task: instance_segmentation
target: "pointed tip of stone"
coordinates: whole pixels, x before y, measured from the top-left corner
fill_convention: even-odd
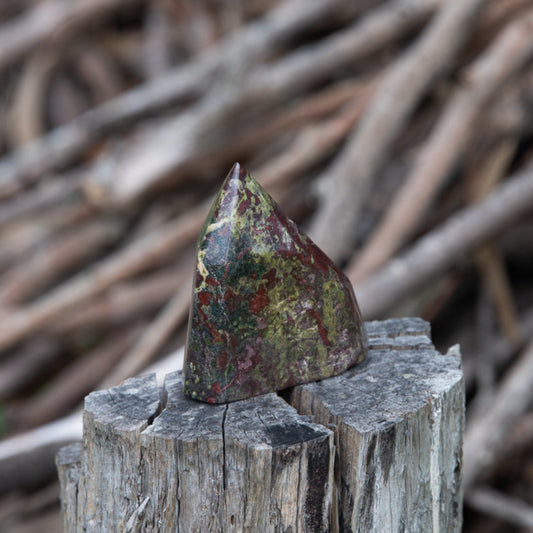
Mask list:
[[[229,179],[241,179],[245,177],[247,172],[246,171],[240,164],[239,162],[235,162],[233,166],[228,175]]]

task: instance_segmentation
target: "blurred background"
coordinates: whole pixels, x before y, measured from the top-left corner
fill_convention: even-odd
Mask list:
[[[84,396],[93,389],[110,386],[155,364],[161,373],[181,366],[196,240],[215,192],[236,160],[246,167],[296,222],[348,273],[366,320],[416,314],[431,322],[435,346],[442,352],[458,342],[461,346],[468,402],[465,441],[465,532],[533,532],[533,123],[533,3],[529,0],[8,0],[0,3],[0,458],[0,532],[60,532],[59,504],[53,455],[61,445],[81,438],[80,408]]]

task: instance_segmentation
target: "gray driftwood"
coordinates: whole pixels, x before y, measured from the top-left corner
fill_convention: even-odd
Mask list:
[[[208,405],[184,398],[180,372],[169,374],[161,392],[152,376],[129,380],[121,386],[90,394],[85,401],[83,446],[63,448],[57,459],[60,478],[64,532],[113,532],[316,532],[459,532],[461,528],[461,453],[464,418],[464,388],[457,349],[443,356],[432,347],[428,325],[418,318],[367,323],[371,347],[367,361],[338,377],[297,387],[288,394],[294,409],[275,393],[225,405]]]

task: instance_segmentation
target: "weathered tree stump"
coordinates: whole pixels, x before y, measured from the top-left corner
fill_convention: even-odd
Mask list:
[[[444,356],[435,350],[430,340],[429,324],[418,319],[366,323],[372,349],[365,362],[337,377],[297,387],[293,390],[291,402],[300,413],[312,415],[315,422],[336,427],[338,513],[340,530],[354,532],[447,532],[460,531],[462,523],[461,492],[462,442],[464,425],[464,386],[458,350],[451,350]]]
[[[183,396],[181,372],[168,375],[160,392],[154,376],[132,379],[113,389],[91,393],[85,400],[83,444],[64,448],[58,456],[64,531],[220,532],[231,531],[334,532],[461,531],[461,452],[464,417],[464,390],[459,358],[452,351],[445,356],[435,351],[430,340],[428,325],[418,318],[367,323],[371,347],[367,361],[340,376],[300,386],[283,395],[294,407],[275,393],[224,405],[211,405],[193,401]]]

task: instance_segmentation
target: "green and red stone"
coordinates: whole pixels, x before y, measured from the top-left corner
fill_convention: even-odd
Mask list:
[[[227,176],[207,218],[198,240],[198,250],[184,366],[184,391],[189,397],[211,403],[222,403],[251,397],[336,375],[363,360],[367,350],[367,339],[363,321],[350,282],[325,254],[283,214],[279,206],[254,179],[236,164]]]

